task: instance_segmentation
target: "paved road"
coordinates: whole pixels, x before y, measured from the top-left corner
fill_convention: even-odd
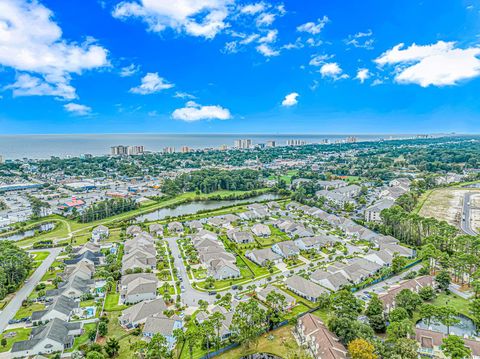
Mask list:
[[[43,249],[40,251],[49,251],[50,255],[46,258],[22,287],[15,294],[8,304],[0,314],[0,333],[2,333],[5,329],[8,324],[8,321],[12,319],[20,308],[23,300],[27,299],[30,294],[54,261],[59,254],[63,248],[53,248],[51,249]]]
[[[475,236],[477,233],[471,226],[471,201],[470,196],[471,198],[472,193],[466,193],[464,196],[462,212],[462,217],[460,222],[460,226],[461,228],[466,234]]]
[[[189,279],[187,271],[183,262],[179,257],[180,251],[176,238],[172,237],[170,238],[164,238],[168,243],[175,261],[174,264],[178,271],[178,272],[183,279],[182,284],[185,290],[181,295],[184,303],[189,306],[198,306],[198,300],[202,299],[212,304],[215,300],[215,296],[211,295],[208,295],[208,293],[199,291],[192,287]]]

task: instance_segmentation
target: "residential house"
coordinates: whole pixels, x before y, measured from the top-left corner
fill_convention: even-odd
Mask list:
[[[143,336],[148,340],[152,338],[155,334],[159,334],[163,335],[166,339],[169,350],[172,350],[174,348],[176,340],[174,334],[174,330],[183,328],[183,324],[181,319],[176,315],[170,318],[167,317],[162,314],[159,314],[148,317],[146,320],[143,329]]]
[[[252,243],[255,241],[253,236],[251,232],[246,230],[239,231],[239,230],[234,229],[227,231],[227,237],[233,242],[241,244]]]
[[[108,227],[104,226],[105,225],[100,225],[93,229],[92,234],[92,238],[91,236],[92,241],[97,242],[98,242],[109,237],[109,231]]]
[[[419,345],[418,352],[422,358],[424,357],[440,359],[445,359],[447,358],[441,348],[443,343],[443,339],[447,337],[447,335],[443,333],[427,329],[415,328],[415,337]],[[463,338],[464,343],[471,351],[471,355],[468,359],[480,359],[480,341],[475,340],[471,339]]]
[[[256,223],[258,224],[253,225],[251,231],[252,229],[253,234],[254,234],[259,237],[268,237],[271,235],[271,231],[269,227],[267,225],[260,223]]]
[[[295,329],[295,333],[301,345],[307,347],[309,352],[313,358],[324,359],[348,359],[347,350],[336,335],[329,331],[328,329],[320,319],[314,315],[309,313],[299,318]]]
[[[292,296],[285,292],[270,284],[263,288],[257,288],[257,292],[256,294],[257,298],[264,302],[267,302],[267,298],[270,293],[273,292],[280,294],[285,297],[285,304],[286,304],[283,310],[289,310],[293,308],[296,304],[296,299]]]
[[[121,282],[121,288],[120,292],[121,296],[121,301],[124,303],[132,304],[140,302],[146,300],[154,300],[157,296],[157,287],[159,286],[159,282],[155,274],[151,273],[136,273],[123,276]]]
[[[171,233],[179,233],[183,232],[183,225],[179,222],[175,221],[167,224],[168,231]]]
[[[55,318],[43,326],[35,327],[31,330],[30,338],[27,340],[14,342],[11,351],[12,358],[27,357],[42,354],[51,354],[57,352],[61,352],[72,347],[74,342],[74,337],[81,335],[83,326],[83,322],[74,322],[70,323],[57,318]]]
[[[158,298],[153,300],[140,302],[122,311],[122,314],[119,318],[120,324],[128,329],[133,328],[145,323],[146,319],[151,316],[157,315],[161,315],[167,308],[163,298]]]
[[[128,227],[127,226],[126,233],[129,236],[135,236],[143,231],[142,230],[138,225],[133,225]]]
[[[328,290],[298,275],[295,274],[285,280],[286,287],[294,293],[312,302],[317,302],[319,298],[322,294],[329,293]]]
[[[340,272],[331,273],[327,271],[321,270],[323,269],[318,269],[309,276],[311,281],[320,285],[333,291],[337,291],[351,284],[349,280],[344,273]]]
[[[395,300],[398,293],[404,289],[408,289],[418,293],[419,290],[427,286],[433,287],[435,285],[433,277],[429,275],[425,275],[414,279],[404,281],[397,285],[391,288],[385,293],[379,295],[379,299],[382,301],[384,308],[386,312],[390,312],[390,310],[394,309],[396,304]]]
[[[163,226],[157,223],[156,223],[149,225],[149,230],[150,234],[155,235],[153,236],[161,237],[163,234]]]
[[[60,295],[54,299],[54,300],[45,310],[37,311],[33,312],[31,316],[31,322],[35,325],[48,322],[54,318],[58,318],[64,321],[69,321],[73,313],[79,306],[79,302],[72,299],[63,295]]]
[[[77,275],[72,275],[74,276],[69,277],[67,281],[59,283],[58,288],[46,291],[46,297],[55,297],[61,295],[65,296],[72,299],[79,299],[84,295],[93,292],[95,286],[93,280],[86,280],[81,277]]]
[[[269,263],[276,264],[280,263],[282,259],[282,256],[274,252],[269,248],[264,248],[262,249],[249,250],[245,253],[245,257],[249,259],[255,263],[261,266],[265,266]]]
[[[272,251],[280,255],[281,257],[285,258],[289,258],[300,255],[300,249],[296,246],[294,241],[283,241],[285,242],[280,242],[275,244],[271,247]]]
[[[365,210],[364,215],[365,221],[370,222],[381,222],[382,220],[380,215],[383,210],[389,208],[393,206],[395,202],[392,200],[387,198],[381,200],[370,206]]]

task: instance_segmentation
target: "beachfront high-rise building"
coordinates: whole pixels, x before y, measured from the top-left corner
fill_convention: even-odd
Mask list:
[[[169,146],[167,148],[166,146],[163,150],[163,153],[175,153],[175,148],[170,146]]]
[[[272,140],[268,140],[266,145],[268,146],[266,147],[276,147],[276,141]]]
[[[352,136],[346,138],[346,143],[356,143],[358,139],[356,138],[358,137]]]
[[[248,149],[252,147],[252,140],[250,139],[238,139],[234,141],[234,147],[238,149]]]
[[[144,153],[144,146],[128,146],[127,150],[127,154],[130,155],[139,155]]]
[[[128,151],[128,146],[120,145],[116,146],[112,146],[111,149],[111,155],[118,156],[127,155]]]
[[[181,148],[181,152],[184,153],[188,153],[192,151],[192,149],[190,147],[186,146],[182,146]]]
[[[220,146],[219,149],[221,151],[226,151],[228,148],[228,146],[224,144]]]
[[[306,145],[306,141],[305,140],[295,139],[290,139],[286,141],[287,146],[301,146]]]
[[[3,164],[4,162],[3,156],[1,154],[0,156],[0,164]]]

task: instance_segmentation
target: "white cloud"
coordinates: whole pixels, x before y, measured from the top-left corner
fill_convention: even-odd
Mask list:
[[[141,0],[137,1],[124,1],[119,3],[114,9],[112,14],[115,18],[124,19],[131,17],[137,17],[144,21],[147,25],[149,30],[155,32],[161,32],[168,28],[194,36],[211,39],[228,26],[226,19],[229,14],[229,5],[233,4],[233,0],[207,0],[203,1],[195,0]]]
[[[339,65],[335,62],[329,62],[331,63],[326,63],[322,65],[319,71],[323,78],[332,78],[333,80],[337,80],[341,79],[348,78],[348,75],[344,74],[343,75],[343,71]]]
[[[276,15],[272,13],[261,13],[257,18],[256,22],[257,26],[261,27],[262,26],[268,26],[272,24],[275,21]]]
[[[242,40],[240,42],[241,44],[246,45],[251,43],[257,40],[260,36],[259,34],[252,34],[246,37]]]
[[[457,48],[455,42],[450,42],[438,41],[437,43],[429,45],[419,45],[413,44],[405,49],[403,43],[398,44],[378,57],[375,61],[379,66],[395,65],[395,82],[405,84],[417,84],[423,87],[455,85],[462,81],[474,78],[480,76],[480,47]]]
[[[266,35],[262,37],[259,39],[258,40],[259,43],[272,43],[276,41],[277,40],[278,30],[274,29],[275,30],[269,30]]]
[[[193,101],[187,102],[185,107],[177,109],[172,113],[172,118],[188,122],[193,122],[203,120],[214,119],[223,120],[227,120],[232,118],[231,114],[229,110],[220,106],[203,106],[198,104]]]
[[[15,83],[6,87],[14,90],[15,96],[27,96],[31,95],[46,96],[54,96],[66,99],[76,98],[76,90],[70,85],[71,79],[71,74],[80,74],[84,71],[109,65],[107,58],[108,53],[106,49],[96,44],[93,39],[87,38],[82,44],[72,43],[62,37],[62,30],[52,19],[53,13],[47,8],[36,1],[16,0],[1,0],[0,5],[0,65],[12,68],[19,72]]]
[[[284,100],[282,102],[282,106],[286,107],[290,107],[296,105],[298,102],[299,93],[293,92],[285,96]]]
[[[197,98],[193,95],[185,92],[177,91],[174,96],[175,98],[188,99],[194,99]]]
[[[269,45],[265,44],[260,44],[260,45],[256,47],[257,51],[263,55],[267,57],[272,57],[280,55],[280,52],[277,50],[272,49]]]
[[[297,27],[297,31],[301,32],[305,32],[309,33],[313,35],[319,34],[321,31],[330,20],[327,16],[325,16],[321,19],[317,19],[317,23],[313,22],[308,22]]]
[[[142,78],[140,86],[135,87],[130,89],[131,93],[139,94],[143,95],[156,93],[174,87],[174,84],[170,83],[163,78],[158,75],[158,73],[148,73]]]
[[[363,48],[368,50],[372,50],[373,48],[374,40],[372,37],[373,33],[374,32],[370,29],[365,32],[359,32],[353,35],[349,35],[347,39],[343,41],[348,45],[355,46],[353,47],[359,48]]]
[[[259,2],[261,3],[250,4],[243,6],[240,10],[241,13],[250,15],[254,15],[258,13],[263,11],[265,9],[265,5],[263,2]]]
[[[123,77],[129,77],[135,74],[139,71],[139,66],[135,65],[136,64],[131,64],[131,65],[124,67],[120,69],[120,76]]]
[[[309,65],[314,66],[320,66],[330,59],[333,58],[333,55],[323,54],[321,55],[317,55],[313,57],[312,58],[309,63]]]
[[[355,78],[356,79],[363,83],[369,78],[370,78],[370,73],[368,69],[366,68],[361,68],[357,70],[357,74]]]
[[[73,113],[77,115],[87,115],[91,113],[91,107],[84,105],[76,103],[68,103],[64,105],[64,108],[69,112]]]

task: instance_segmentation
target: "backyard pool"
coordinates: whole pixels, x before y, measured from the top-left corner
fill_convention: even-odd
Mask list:
[[[473,321],[469,318],[460,314],[457,318],[460,323],[450,326],[450,334],[454,334],[461,337],[467,336],[470,337],[475,336],[476,332],[476,327]],[[425,319],[420,320],[422,321],[417,322],[416,327],[422,329],[427,329],[447,334],[448,331],[446,326],[442,324],[437,321],[431,320],[429,324]]]

